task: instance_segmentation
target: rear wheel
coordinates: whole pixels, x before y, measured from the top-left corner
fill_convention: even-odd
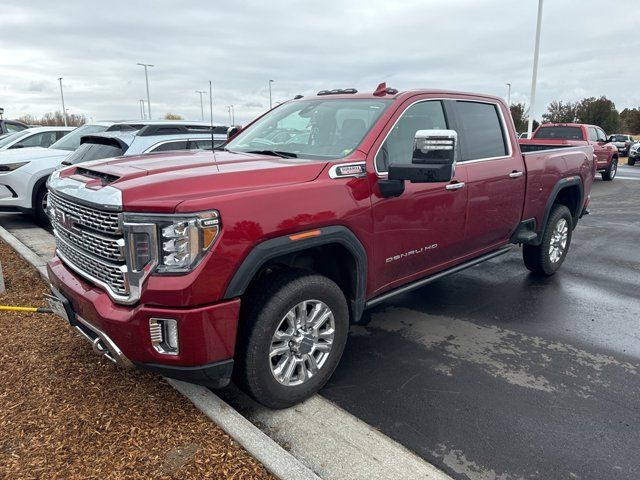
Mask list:
[[[253,289],[242,303],[247,306],[242,315],[243,326],[239,339],[237,363],[234,373],[235,379],[257,401],[271,408],[285,408],[300,402],[315,394],[332,375],[342,355],[346,343],[349,325],[349,315],[346,300],[340,288],[332,281],[326,277],[298,270],[272,274],[265,282]]]
[[[612,181],[615,177],[617,173],[618,162],[618,158],[614,157],[611,161],[607,169],[603,172],[602,173],[602,179],[605,181]]]
[[[50,222],[47,213],[48,190],[45,185],[41,185],[38,190],[35,197],[34,213],[36,221],[40,226],[46,227],[50,227]]]
[[[541,245],[523,245],[523,258],[526,268],[536,274],[549,276],[554,274],[561,266],[566,256],[570,245],[572,233],[572,217],[568,208],[563,205],[554,205],[551,211],[545,230]]]
[[[627,164],[630,166],[634,166],[636,161],[634,158],[629,157],[627,161]]]

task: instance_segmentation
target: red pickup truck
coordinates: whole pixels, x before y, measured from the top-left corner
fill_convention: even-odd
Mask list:
[[[523,151],[531,151],[539,149],[559,148],[589,145],[593,148],[597,161],[596,166],[603,180],[611,181],[615,178],[617,171],[619,154],[618,149],[600,127],[593,125],[570,123],[547,123],[539,126],[533,134],[531,139],[521,139],[520,143]]]
[[[286,102],[251,123],[215,152],[178,152],[96,161],[55,172],[49,183],[49,211],[57,243],[56,256],[48,263],[52,307],[94,345],[95,351],[124,367],[138,366],[171,377],[216,387],[225,386],[232,376],[259,402],[274,408],[290,406],[317,392],[333,373],[345,347],[350,323],[359,321],[365,308],[510,251],[512,244],[523,244],[524,265],[535,274],[552,275],[564,262],[578,219],[585,213],[595,172],[592,146],[521,153],[507,104],[498,97],[443,91],[421,90],[402,92],[381,85],[372,93],[357,93],[354,89],[325,91]]]

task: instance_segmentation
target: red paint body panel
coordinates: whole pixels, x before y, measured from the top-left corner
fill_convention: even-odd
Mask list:
[[[227,359],[233,356],[235,346],[240,300],[236,299],[216,304],[185,309],[164,308],[141,305],[132,308],[114,304],[105,292],[81,280],[74,274],[58,259],[56,257],[48,263],[48,273],[52,286],[62,293],[71,302],[75,312],[108,335],[131,361],[142,363],[161,363],[166,365],[189,366],[199,366]],[[180,353],[174,356],[161,355],[152,348],[149,330],[149,321],[151,317],[176,319],[179,323],[180,335]]]
[[[183,365],[198,365],[233,357],[240,300],[222,301],[225,291],[236,271],[255,246],[267,240],[321,227],[341,225],[350,229],[363,246],[367,257],[366,299],[417,279],[435,273],[507,244],[522,220],[533,218],[541,225],[549,197],[561,178],[580,176],[586,204],[594,173],[591,147],[566,152],[521,154],[507,105],[500,98],[444,91],[417,91],[396,94],[388,107],[355,151],[342,159],[330,162],[247,154],[199,152],[170,153],[92,162],[81,167],[120,177],[109,185],[122,191],[124,211],[164,213],[219,210],[223,228],[213,247],[195,270],[185,275],[151,275],[146,281],[139,304],[129,307],[113,304],[106,293],[70,272],[56,257],[48,264],[52,284],[71,300],[76,311],[110,335],[133,361]],[[495,104],[502,114],[510,147],[506,157],[457,164],[454,180],[467,185],[459,190],[447,190],[444,183],[420,184],[405,183],[405,192],[397,198],[382,198],[378,182],[387,175],[375,171],[375,155],[399,116],[414,102],[433,99],[489,102]],[[179,319],[181,354],[173,358],[155,353],[149,341],[148,322],[150,314]],[[333,164],[365,161],[367,174],[360,178],[330,178],[329,171]],[[421,248],[409,261],[393,261],[394,256]],[[370,95],[332,95],[336,98],[377,98]],[[74,175],[76,166],[63,171],[62,176]],[[524,172],[519,178],[508,177],[512,172]]]

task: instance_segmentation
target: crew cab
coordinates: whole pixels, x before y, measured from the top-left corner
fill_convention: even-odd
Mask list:
[[[612,181],[617,174],[619,155],[618,148],[614,145],[601,128],[595,125],[572,123],[546,123],[539,126],[534,132],[531,139],[522,139],[520,143],[523,150],[528,151],[543,149],[569,147],[588,145],[594,148],[596,159],[596,167],[604,181]]]
[[[56,171],[49,180],[49,210],[57,245],[56,255],[48,264],[52,308],[92,343],[94,350],[124,367],[138,366],[164,375],[214,387],[225,386],[232,377],[258,401],[272,408],[291,406],[317,392],[334,372],[345,347],[350,323],[359,322],[365,309],[459,271],[504,254],[520,243],[525,266],[536,275],[553,275],[565,260],[577,222],[586,211],[595,171],[592,145],[521,153],[507,103],[497,97],[446,91],[422,90],[399,92],[382,84],[373,93],[357,93],[354,89],[331,90],[285,102],[252,122],[217,150],[100,160]]]

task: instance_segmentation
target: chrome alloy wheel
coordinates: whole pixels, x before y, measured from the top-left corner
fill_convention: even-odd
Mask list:
[[[613,159],[615,160],[612,160],[612,163],[610,171],[610,177],[613,179],[615,176],[617,172],[617,160]]]
[[[335,333],[335,319],[332,311],[324,302],[317,300],[306,300],[296,305],[283,317],[272,338],[270,347],[269,356],[271,371],[275,379],[281,384],[287,386],[295,386],[303,384],[313,377],[325,364],[330,354],[333,344]]]
[[[561,218],[556,224],[550,239],[549,253],[549,257],[552,263],[557,263],[562,257],[567,245],[569,228],[566,218]]]

